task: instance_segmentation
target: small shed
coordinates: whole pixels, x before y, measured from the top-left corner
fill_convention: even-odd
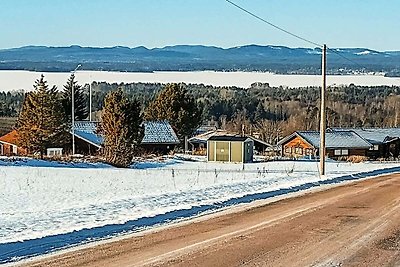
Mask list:
[[[161,121],[147,121],[143,123],[144,129],[144,136],[140,146],[148,152],[153,152],[165,154],[174,149],[176,145],[180,143],[178,138],[175,132],[169,122],[165,120]]]
[[[253,152],[254,142],[251,138],[247,137],[237,136],[213,136],[208,139],[207,144],[207,160],[209,161],[228,162],[232,162],[247,163],[253,161]]]

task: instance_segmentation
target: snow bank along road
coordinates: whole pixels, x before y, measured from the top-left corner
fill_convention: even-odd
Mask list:
[[[400,266],[400,173],[362,181],[327,190],[287,199],[272,203],[249,208],[241,211],[214,216],[209,216],[207,220],[197,220],[190,223],[172,226],[160,231],[150,233],[63,254],[37,262],[30,262],[28,266],[188,266]]]

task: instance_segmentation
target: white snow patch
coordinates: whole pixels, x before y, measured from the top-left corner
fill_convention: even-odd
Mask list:
[[[171,159],[164,162],[146,162],[136,164],[137,169],[97,168],[75,168],[71,163],[65,167],[51,165],[54,167],[31,167],[27,164],[9,163],[0,160],[3,165],[0,169],[0,243],[6,243],[32,239],[112,224],[124,223],[130,220],[162,214],[167,212],[201,205],[214,203],[250,194],[275,190],[350,174],[397,166],[398,164],[361,163],[357,164],[331,162],[327,163],[327,174],[324,178],[319,176],[316,162],[287,161],[246,164],[233,164],[198,162],[189,162]],[[45,166],[42,162],[39,166]]]
[[[125,83],[141,82],[146,83],[164,83],[179,82],[210,85],[217,86],[235,86],[247,88],[254,82],[268,83],[272,86],[304,87],[307,86],[320,86],[320,75],[284,75],[262,72],[218,72],[210,71],[188,72],[165,72],[143,73],[110,72],[100,71],[79,71],[75,74],[79,84],[87,84],[92,82]],[[0,70],[0,91],[24,90],[29,91],[33,90],[34,83],[43,73],[49,85],[56,85],[60,90],[69,78],[70,73],[51,73],[41,72]],[[375,75],[327,75],[327,85],[353,84],[366,86],[383,85],[395,85],[400,86],[400,79],[386,77]],[[315,51],[315,53],[320,53],[320,51]]]

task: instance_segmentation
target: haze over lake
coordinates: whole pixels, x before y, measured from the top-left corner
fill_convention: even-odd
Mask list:
[[[212,71],[190,72],[165,72],[143,73],[110,72],[100,71],[77,71],[75,74],[80,85],[92,82],[127,83],[140,82],[147,83],[162,83],[179,82],[201,84],[220,86],[235,86],[247,88],[254,82],[268,83],[272,86],[305,87],[306,86],[318,86],[322,83],[320,75],[283,75],[260,72],[216,72]],[[24,90],[29,91],[33,89],[34,81],[44,74],[49,85],[56,85],[59,89],[65,84],[68,78],[71,73],[54,73],[23,71],[16,71],[6,70],[0,72],[0,91]],[[327,77],[327,85],[344,85],[353,83],[359,85],[371,86],[378,85],[395,85],[400,86],[400,78],[391,78],[380,75],[331,75]]]

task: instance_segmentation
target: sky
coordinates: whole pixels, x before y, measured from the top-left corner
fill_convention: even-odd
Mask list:
[[[218,46],[224,48],[249,44],[270,45],[282,45],[292,47],[315,47],[310,44],[287,35],[257,20],[223,0],[0,0],[0,49],[19,47],[29,45],[62,46],[77,45],[99,47],[124,46],[132,47],[145,46],[149,48],[180,44],[194,44]],[[257,15],[289,31],[318,43],[325,43],[330,47],[363,47],[382,51],[393,50],[400,50],[400,0],[394,0],[235,0],[231,0]]]

